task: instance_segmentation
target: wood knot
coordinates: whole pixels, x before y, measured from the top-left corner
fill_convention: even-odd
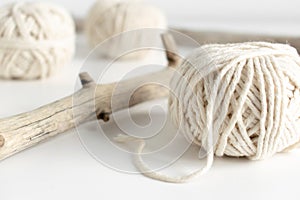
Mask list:
[[[105,122],[109,121],[110,117],[110,114],[112,113],[105,112],[101,112],[97,115],[97,119],[99,120],[103,120]]]
[[[3,147],[5,143],[5,140],[3,136],[1,134],[0,137],[0,147]]]

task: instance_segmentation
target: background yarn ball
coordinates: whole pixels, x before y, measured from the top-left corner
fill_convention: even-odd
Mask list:
[[[261,42],[248,42],[250,43],[205,45],[195,50],[180,66],[177,73],[173,78],[170,86],[173,93],[170,97],[169,107],[172,118],[181,131],[190,139],[203,147],[207,151],[213,150],[214,155],[223,156],[245,157],[255,160],[267,158],[276,153],[295,147],[300,141],[300,96],[299,92],[300,84],[300,60],[296,50],[292,47],[284,44],[276,44]]]
[[[124,58],[140,58],[147,54],[146,50],[141,51],[135,50],[149,45],[160,43],[160,38],[151,37],[151,30],[147,35],[147,29],[166,29],[166,19],[163,13],[158,9],[152,6],[146,4],[141,1],[133,0],[98,0],[91,8],[85,21],[85,31],[89,43],[91,47],[96,47],[97,54],[110,58],[115,58],[129,51],[136,51],[133,53],[127,54]],[[116,35],[123,33],[125,33],[118,36]]]
[[[67,11],[55,5],[43,3],[15,3],[4,6],[0,8],[0,77],[8,79],[38,79],[47,77],[52,75],[60,68],[69,63],[73,55],[75,47],[75,28],[73,20]]]

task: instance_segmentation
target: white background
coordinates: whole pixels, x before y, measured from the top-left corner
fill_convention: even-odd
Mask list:
[[[291,20],[295,22],[300,19],[298,7],[299,7],[299,1],[295,0],[288,0],[284,1],[280,0],[253,0],[249,1],[233,0],[211,0],[207,1],[199,0],[167,0],[163,1],[159,0],[143,0],[146,2],[159,7],[164,10],[168,18],[173,22],[176,20],[183,18],[189,21],[196,21],[209,19],[220,20],[232,20],[236,21],[241,20],[272,20],[289,21]],[[63,6],[73,13],[79,16],[84,16],[95,0],[76,1],[62,0],[49,0],[49,2],[57,3]],[[11,0],[2,0],[0,4],[5,4],[11,2]]]
[[[145,2],[156,6],[162,9],[165,13],[171,26],[190,26],[200,28],[226,29],[257,32],[264,32],[277,34],[279,33],[300,34],[299,25],[300,18],[299,9],[299,0],[214,0],[145,0]],[[94,0],[75,1],[69,0],[48,0],[48,1],[60,4],[69,10],[74,15],[80,17],[84,17],[86,13],[94,2]],[[11,0],[1,0],[0,5],[12,2]]]
[[[209,173],[187,184],[170,184],[148,179],[139,174],[135,175],[116,171],[100,163],[90,156],[82,145],[74,129],[43,144],[0,162],[0,200],[37,199],[135,199],[299,199],[300,159],[299,150],[286,154],[279,154],[268,160],[259,162],[254,162],[241,159],[217,158]],[[201,29],[209,29],[242,31],[246,32],[300,35],[300,15],[299,8],[300,4],[298,0],[254,0],[250,1],[232,0],[212,0],[208,1],[182,0],[163,1],[159,0],[148,0],[149,4],[153,4],[164,10],[169,20],[171,26],[186,27]],[[88,52],[84,37],[79,37],[77,43],[78,50],[75,58],[71,65],[63,69],[61,74],[44,81],[30,82],[20,82],[0,81],[1,101],[0,117],[8,116],[33,109],[67,95],[73,92],[77,75]],[[89,0],[81,1],[51,0],[64,6],[77,16],[83,17],[93,2]],[[138,63],[125,63],[122,69],[117,67],[110,76],[106,76],[106,81],[115,81],[125,73],[128,65],[134,65]],[[140,120],[147,120],[147,109],[149,104],[137,107],[132,113],[138,117],[142,116]],[[108,149],[102,153],[113,159],[121,159],[125,166],[131,166],[131,157],[119,158]],[[113,124],[102,125],[114,135],[121,133]],[[92,135],[93,131],[86,125],[81,130],[86,131],[86,135]],[[196,169],[201,162],[195,158],[192,163]],[[154,62],[165,63],[161,57]],[[8,0],[2,0],[0,4],[12,2]],[[166,107],[166,102],[163,101],[159,103]],[[190,170],[189,166],[182,166],[186,170]],[[105,144],[99,141],[99,146]]]

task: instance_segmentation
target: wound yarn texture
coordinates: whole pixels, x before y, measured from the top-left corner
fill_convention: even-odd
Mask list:
[[[245,157],[255,160],[267,158],[299,142],[300,96],[299,92],[300,84],[300,59],[296,49],[287,45],[261,42],[250,42],[250,43],[215,45],[206,45],[194,51],[178,69],[178,74],[173,77],[170,86],[174,93],[170,97],[170,112],[174,121],[185,134],[196,143],[204,147],[208,151],[212,150],[217,156],[227,155],[237,157]]]
[[[260,160],[272,156],[276,153],[293,149],[299,144],[300,138],[300,93],[300,59],[296,50],[288,45],[262,42],[250,42],[234,44],[216,44],[206,45],[194,50],[178,68],[170,83],[169,112],[176,127],[192,142],[200,146],[199,157],[206,157],[206,166],[185,176],[174,177],[153,171],[148,167],[141,157],[145,144],[145,140],[139,139],[140,143],[135,159],[136,166],[144,175],[162,181],[177,183],[184,182],[203,174],[209,170],[213,163],[214,156],[246,157],[252,160]]]
[[[55,5],[44,3],[15,3],[4,6],[0,8],[0,77],[8,79],[40,79],[48,77],[52,75],[65,65],[69,63],[73,55],[75,47],[75,26],[73,20],[67,11]]]
[[[135,0],[98,0],[91,8],[85,21],[85,32],[90,45],[100,56],[111,58],[115,58],[129,52],[123,58],[141,58],[148,54],[145,50],[140,51],[139,49],[148,45],[154,46],[152,45],[160,42],[160,38],[153,38],[147,29],[164,29],[167,27],[166,23],[166,19],[163,13],[158,8],[148,5],[141,1]],[[129,53],[131,51],[136,51],[133,53]]]

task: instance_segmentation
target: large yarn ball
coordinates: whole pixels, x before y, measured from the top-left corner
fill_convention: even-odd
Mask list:
[[[51,76],[57,71],[65,65],[69,63],[73,56],[75,45],[75,28],[73,20],[66,10],[55,5],[43,3],[16,3],[14,4],[10,4],[0,8],[0,77],[8,79],[39,79]]]
[[[282,44],[276,44],[261,42],[248,42],[250,43],[205,45],[197,49],[182,63],[170,84],[172,92],[169,103],[171,115],[180,130],[196,143],[204,147],[206,151],[213,150],[215,155],[220,156],[246,157],[255,160],[267,158],[278,152],[282,152],[295,146],[299,143],[300,135],[300,96],[299,92],[300,84],[300,60],[295,48]]]
[[[97,0],[90,10],[85,22],[85,31],[89,43],[91,47],[98,47],[94,49],[100,55],[104,57],[113,58],[121,56],[125,58],[141,58],[147,55],[148,51],[139,51],[139,49],[145,46],[155,44],[160,41],[160,37],[151,38],[151,30],[146,29],[166,29],[166,19],[163,13],[158,8],[148,5],[141,1],[135,0]],[[136,51],[133,53],[128,53],[131,51]]]

